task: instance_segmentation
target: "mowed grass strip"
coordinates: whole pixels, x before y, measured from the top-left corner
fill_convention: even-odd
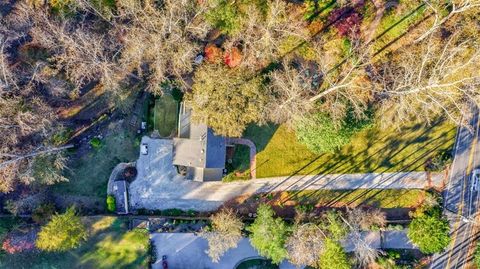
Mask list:
[[[51,268],[76,268],[95,269],[118,268],[147,268],[149,259],[148,249],[149,245],[149,236],[148,231],[139,229],[128,230],[128,220],[123,218],[108,216],[100,217],[84,217],[82,218],[89,231],[89,239],[79,247],[70,251],[57,253],[39,252],[12,254],[5,254],[0,261],[0,268],[36,269]]]
[[[157,130],[162,137],[167,137],[171,136],[175,129],[176,128],[178,103],[174,99],[172,95],[168,94],[164,94],[163,96],[155,100],[154,113],[154,129]]]
[[[354,136],[349,144],[334,153],[317,154],[312,152],[305,146],[297,141],[294,131],[283,125],[250,126],[243,136],[252,140],[257,145],[257,178],[311,174],[348,174],[352,173],[424,171],[424,164],[431,157],[443,150],[452,148],[457,127],[447,121],[440,121],[429,126],[419,123],[412,122],[400,128],[393,127],[384,129],[377,127],[362,131]],[[234,159],[234,165],[238,167],[248,167],[248,159],[242,150]]]
[[[369,206],[388,209],[389,208],[412,208],[416,207],[425,199],[426,195],[430,195],[426,191],[415,189],[409,190],[383,189],[357,189],[353,190],[310,190],[283,192],[279,194],[279,202],[283,204],[311,204],[320,207],[342,207],[346,206],[350,207],[365,206]]]

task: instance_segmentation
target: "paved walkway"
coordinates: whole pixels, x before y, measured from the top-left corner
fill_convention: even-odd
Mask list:
[[[152,269],[162,269],[161,257],[167,254],[167,260],[169,264],[169,268],[178,268],[201,269],[205,268],[218,269],[234,269],[234,266],[240,261],[248,258],[259,257],[258,253],[251,245],[247,238],[243,238],[239,243],[238,247],[227,251],[218,263],[213,263],[205,252],[208,247],[207,241],[204,239],[191,233],[152,233],[151,238],[156,247],[157,256],[160,260],[153,264]],[[406,235],[406,231],[386,231],[384,232],[364,232],[361,238],[377,249],[383,248],[396,249],[408,249],[415,248],[410,243]],[[297,268],[285,260],[280,266],[281,269],[290,269]],[[353,251],[352,242],[347,239],[343,244],[347,251]]]
[[[227,143],[232,144],[238,144],[248,146],[250,150],[249,154],[250,166],[250,171],[251,179],[256,179],[256,147],[254,143],[251,140],[243,138],[227,138]]]
[[[136,163],[138,173],[137,178],[129,186],[130,204],[132,209],[144,208],[151,209],[160,209],[177,208],[186,210],[191,209],[202,211],[215,210],[226,201],[241,195],[279,191],[312,190],[324,189],[333,190],[362,189],[422,189],[428,186],[427,174],[423,172],[371,174],[323,175],[314,175],[256,179],[226,183],[220,182],[197,182],[183,179],[176,171],[172,164],[172,141],[164,139],[152,139],[144,136],[142,143],[148,143],[149,155],[141,155]],[[432,185],[440,187],[443,183],[443,174],[437,174],[432,177]]]

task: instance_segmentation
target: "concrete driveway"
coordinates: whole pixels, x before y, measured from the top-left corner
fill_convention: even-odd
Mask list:
[[[136,163],[137,173],[137,178],[129,185],[130,207],[134,209],[144,208],[149,209],[156,209],[179,208],[183,209],[196,208],[200,210],[208,210],[219,206],[221,202],[211,203],[207,201],[184,198],[186,194],[193,192],[202,183],[184,180],[182,176],[178,175],[175,168],[172,163],[173,159],[172,153],[173,145],[173,141],[169,139],[153,139],[145,136],[140,143],[148,145],[148,155],[140,154]]]
[[[147,137],[142,137],[142,143],[147,143],[149,150],[148,155],[140,155],[136,165],[138,172],[137,178],[129,186],[130,208],[135,209],[143,208],[150,209],[163,209],[176,208],[186,210],[191,209],[199,211],[210,211],[215,210],[225,202],[238,196],[246,194],[262,193],[280,191],[309,190],[327,189],[334,190],[357,189],[422,189],[428,186],[427,176],[425,172],[405,172],[376,174],[372,173],[368,174],[318,175],[303,175],[284,177],[256,179],[226,183],[220,182],[199,182],[188,180],[184,180],[182,176],[178,175],[173,165],[172,151],[173,147],[173,141],[168,139],[154,139]],[[432,178],[432,185],[438,186],[443,183],[443,174],[434,174]]]
[[[206,240],[191,233],[155,233],[151,235],[151,239],[156,248],[158,260],[152,267],[154,269],[162,269],[162,256],[166,254],[169,268],[174,269],[234,269],[235,265],[240,261],[249,258],[259,257],[258,253],[251,245],[247,238],[243,238],[239,243],[238,248],[228,250],[222,257],[218,263],[213,263],[205,252],[208,248],[208,244]],[[295,269],[295,266],[287,262],[283,262],[280,266],[281,269]]]
[[[155,246],[158,261],[153,265],[153,269],[162,269],[161,258],[163,255],[167,255],[167,260],[170,268],[175,269],[203,269],[207,268],[214,269],[233,269],[238,262],[245,259],[259,256],[258,252],[253,248],[247,238],[242,238],[236,249],[231,249],[224,254],[218,263],[213,263],[206,253],[208,248],[208,244],[206,240],[191,233],[153,233],[150,238]],[[407,230],[399,231],[384,231],[362,232],[361,239],[368,243],[372,247],[376,249],[411,249],[415,248],[409,241],[407,237]],[[359,240],[352,236],[348,236],[342,243],[344,249],[348,252],[354,251],[354,240]],[[297,268],[289,262],[285,261],[280,264],[280,269],[292,269]]]

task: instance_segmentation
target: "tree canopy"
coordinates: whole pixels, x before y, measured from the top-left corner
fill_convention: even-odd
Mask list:
[[[211,217],[211,229],[203,230],[200,234],[200,236],[206,239],[209,247],[207,252],[213,262],[218,262],[223,254],[228,250],[232,248],[235,248],[242,237],[242,230],[244,225],[241,219],[237,216],[233,210],[229,209],[224,209]]]
[[[233,137],[240,137],[249,123],[261,121],[263,108],[268,101],[268,97],[267,90],[263,87],[261,79],[257,77],[251,78],[241,70],[233,69],[217,64],[200,66],[195,73],[192,91],[186,94],[185,99],[193,110],[193,120],[200,122],[204,122],[214,130],[216,134]]]
[[[289,230],[289,229],[285,222],[280,218],[275,218],[273,209],[269,206],[261,203],[257,210],[257,216],[255,220],[247,229],[251,233],[250,238],[251,243],[254,248],[257,249],[260,255],[272,260],[273,263],[278,264],[287,257],[287,251],[285,248],[285,244]]]
[[[441,251],[447,247],[451,240],[449,235],[450,227],[447,219],[441,216],[440,208],[436,207],[430,209],[423,213],[415,217],[409,225],[408,236],[413,243],[419,247],[420,251],[426,254],[433,254]]]
[[[44,226],[39,233],[37,238],[36,245],[39,249],[49,251],[66,251],[70,249],[78,247],[81,243],[87,239],[88,233],[80,218],[76,213],[75,208],[69,207],[64,214],[57,214],[52,217],[51,221]]]
[[[348,269],[353,268],[343,248],[338,241],[332,240],[334,239],[327,238],[324,243],[324,246],[320,253],[319,261],[318,264],[321,269],[327,269],[331,268],[342,269]]]
[[[294,226],[292,234],[288,239],[286,243],[286,248],[288,252],[288,258],[290,262],[298,266],[315,266],[319,260],[320,250],[323,246],[325,235],[317,225],[312,223],[306,223],[304,224],[298,224]]]
[[[368,118],[364,119],[358,119],[353,116],[352,113],[347,114],[343,122],[338,126],[336,126],[334,120],[327,114],[320,112],[311,115],[298,121],[296,125],[296,134],[299,141],[307,146],[311,150],[317,153],[328,152],[332,152],[349,143],[354,134],[366,128],[369,128],[372,124],[372,120]]]

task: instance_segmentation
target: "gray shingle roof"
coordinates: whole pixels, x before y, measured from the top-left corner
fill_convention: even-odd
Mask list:
[[[176,165],[204,168],[219,168],[223,169],[225,167],[226,153],[226,140],[224,137],[215,135],[211,128],[204,124],[199,124],[191,123],[190,120],[191,113],[190,109],[185,109],[183,113],[180,113],[180,123],[179,138],[174,138],[173,155],[173,163]]]

